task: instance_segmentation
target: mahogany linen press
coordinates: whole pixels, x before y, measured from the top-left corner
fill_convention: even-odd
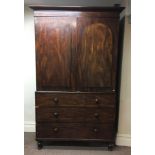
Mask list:
[[[36,123],[36,139],[38,142],[38,148],[41,149],[46,142],[87,142],[106,145],[110,150],[115,145],[116,133],[117,133],[119,89],[118,86],[119,61],[119,36],[120,12],[125,8],[121,7],[65,7],[43,6],[29,6],[34,10],[35,32],[36,64],[36,86],[35,101]]]

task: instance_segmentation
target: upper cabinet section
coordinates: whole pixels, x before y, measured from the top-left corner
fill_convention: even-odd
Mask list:
[[[110,8],[92,7],[94,8],[86,7],[32,7],[34,10],[35,25],[36,47],[36,63],[37,91],[92,91],[92,92],[108,90],[109,91],[115,91],[116,84],[117,70],[118,41],[119,19],[119,13],[123,8],[112,7]]]

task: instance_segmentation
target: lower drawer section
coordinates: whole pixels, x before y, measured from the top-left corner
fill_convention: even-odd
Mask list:
[[[66,139],[70,140],[77,139],[81,140],[82,139],[98,139],[109,140],[113,140],[114,138],[114,126],[111,124],[91,124],[73,123],[61,123],[45,124],[41,123],[43,124],[37,124],[36,129],[36,138],[39,139]]]

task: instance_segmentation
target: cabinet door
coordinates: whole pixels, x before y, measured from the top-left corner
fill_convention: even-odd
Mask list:
[[[117,39],[118,21],[114,19],[90,17],[79,17],[77,20],[77,74],[77,81],[78,89],[81,90],[98,91],[103,90],[107,90],[105,89],[111,90],[115,88],[115,69],[116,63],[115,58],[116,60],[117,44]]]
[[[71,60],[72,40],[72,34],[74,26],[74,23],[77,21],[73,18],[69,17],[35,17],[36,42],[36,62],[37,90],[67,90],[71,89]]]

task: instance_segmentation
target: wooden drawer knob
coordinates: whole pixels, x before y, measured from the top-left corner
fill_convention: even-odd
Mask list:
[[[56,126],[53,130],[54,132],[58,132],[58,128]]]
[[[98,118],[99,117],[99,113],[94,113],[94,117]]]
[[[59,101],[57,97],[56,97],[53,99],[55,103],[58,103]]]
[[[56,118],[60,115],[59,114],[58,112],[54,112],[53,114]]]
[[[99,102],[99,99],[96,98],[95,101],[98,105]]]
[[[38,107],[40,106],[35,106],[36,109],[40,108]]]
[[[94,128],[93,130],[96,134],[99,130],[97,128]]]

